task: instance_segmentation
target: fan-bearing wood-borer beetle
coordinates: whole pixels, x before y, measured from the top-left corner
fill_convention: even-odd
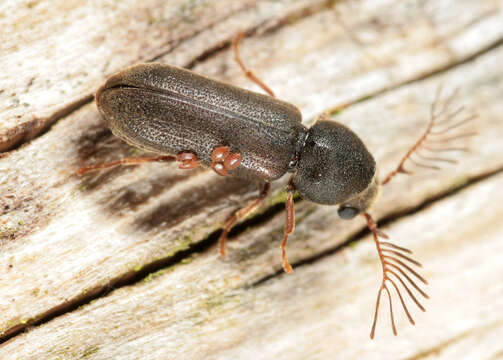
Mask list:
[[[276,99],[270,88],[245,66],[239,55],[238,47],[243,34],[239,35],[233,44],[235,59],[247,77],[264,89],[270,96],[259,94],[202,76],[182,68],[156,63],[150,63],[133,66],[110,77],[96,92],[96,103],[101,114],[114,134],[132,145],[162,155],[148,158],[125,158],[112,162],[86,166],[78,170],[79,174],[112,166],[153,162],[179,161],[179,169],[191,169],[200,165],[209,166],[218,174],[263,181],[263,185],[256,200],[233,214],[226,222],[219,241],[221,254],[225,256],[225,244],[228,233],[237,221],[253,211],[268,194],[271,182],[288,173],[292,173],[286,189],[286,221],[283,240],[281,244],[283,269],[289,273],[293,271],[286,257],[286,242],[294,227],[294,191],[303,198],[324,205],[339,205],[338,214],[342,219],[351,219],[360,214],[364,216],[373,235],[383,270],[383,279],[378,293],[371,338],[374,334],[381,294],[386,291],[391,302],[390,284],[397,292],[403,308],[410,322],[414,323],[398,287],[400,283],[420,309],[425,310],[410,289],[407,282],[426,299],[428,295],[417,286],[413,278],[428,284],[410,265],[422,266],[408,255],[410,250],[379,239],[388,237],[378,229],[367,211],[378,197],[380,187],[399,173],[408,173],[403,164],[408,160],[421,167],[438,168],[434,162],[453,162],[445,157],[421,155],[420,151],[440,152],[452,150],[462,151],[466,148],[438,146],[474,134],[470,132],[441,137],[474,118],[470,116],[456,122],[452,122],[462,111],[449,111],[449,106],[456,93],[448,98],[441,109],[437,109],[437,101],[433,104],[429,123],[425,132],[404,156],[396,169],[380,182],[375,160],[358,136],[343,124],[319,118],[309,129],[301,124],[301,113],[294,105]],[[391,307],[391,328],[397,334]],[[432,147],[427,143],[432,136],[437,136]],[[420,159],[411,158],[415,153]]]

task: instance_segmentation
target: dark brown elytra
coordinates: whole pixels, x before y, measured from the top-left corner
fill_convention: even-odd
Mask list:
[[[239,45],[244,34],[240,34],[233,43],[235,60],[248,78],[262,88],[269,96],[262,95],[202,76],[181,68],[155,63],[132,66],[110,77],[96,93],[97,107],[113,133],[133,146],[161,154],[153,157],[128,158],[106,163],[85,166],[78,170],[79,174],[120,165],[134,165],[146,162],[179,162],[179,169],[192,169],[201,165],[210,167],[219,175],[261,180],[263,184],[256,199],[245,207],[233,213],[226,222],[219,240],[220,253],[225,256],[227,235],[234,225],[259,206],[269,193],[270,183],[287,173],[292,173],[286,189],[286,220],[281,248],[283,269],[288,273],[294,272],[286,256],[287,237],[294,231],[294,195],[297,191],[302,198],[321,204],[339,205],[338,214],[342,219],[351,219],[360,214],[364,217],[373,236],[383,271],[382,282],[378,292],[374,317],[370,337],[374,337],[382,291],[386,292],[389,299],[392,331],[396,335],[390,286],[394,288],[410,323],[415,324],[398,285],[402,287],[421,310],[425,310],[410,287],[427,299],[428,295],[416,284],[416,279],[427,285],[426,280],[411,267],[422,265],[410,257],[412,251],[381,239],[388,238],[376,225],[368,211],[377,198],[381,186],[386,184],[399,173],[410,174],[404,167],[407,162],[419,167],[439,169],[438,163],[455,161],[437,154],[453,151],[468,151],[463,147],[455,147],[452,142],[475,133],[450,133],[475,118],[471,115],[458,120],[464,109],[450,110],[456,92],[451,95],[439,110],[440,89],[432,106],[428,127],[425,132],[403,157],[397,167],[381,181],[377,176],[376,162],[361,140],[348,127],[320,116],[309,129],[302,125],[300,112],[295,106],[276,99],[272,90],[244,64],[239,55]]]

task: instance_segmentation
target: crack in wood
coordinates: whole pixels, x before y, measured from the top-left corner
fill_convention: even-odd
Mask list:
[[[188,249],[179,251],[172,256],[144,265],[140,271],[132,271],[110,280],[107,284],[91,289],[84,295],[80,295],[41,314],[35,319],[25,324],[20,324],[6,331],[0,339],[0,344],[5,342],[21,333],[28,327],[41,325],[59,316],[73,311],[81,306],[89,303],[94,300],[105,296],[113,290],[126,286],[133,285],[157,271],[177,264],[199,252],[205,252],[216,243],[220,230],[216,230],[197,243],[190,245]],[[429,198],[413,208],[405,211],[389,214],[380,221],[380,225],[389,225],[405,216],[417,213],[434,203],[458,192],[503,171],[503,167],[489,172],[472,177],[466,182],[454,189],[448,189]],[[350,104],[351,105],[391,91],[398,88],[429,78],[474,60],[478,57],[499,47],[503,44],[502,38],[459,61],[434,70],[413,79],[396,84]],[[265,209],[264,213],[252,217],[235,228],[232,234],[238,234],[249,228],[255,228],[266,222],[275,215],[283,212],[283,204],[277,204]],[[354,241],[360,240],[368,234],[368,230],[364,229],[341,244],[294,264],[294,266],[308,265],[339,251]],[[282,275],[283,271],[278,271],[257,281],[245,287],[255,287],[265,283],[272,278]],[[225,48],[228,44],[222,48],[214,49],[215,53]],[[50,130],[51,125],[37,136]],[[85,105],[89,101],[82,103],[79,107]],[[68,112],[75,111],[78,107]],[[277,28],[282,28],[280,24]]]
[[[95,300],[105,296],[116,289],[137,284],[149,276],[159,271],[181,263],[196,254],[206,251],[216,244],[221,232],[221,228],[209,234],[199,242],[189,245],[187,249],[176,252],[173,256],[160,259],[151,263],[145,265],[138,271],[131,271],[111,280],[106,284],[88,290],[85,295],[79,295],[68,301],[48,310],[36,318],[24,324],[19,324],[5,331],[0,338],[0,345],[8,341],[21,333],[26,329],[42,325],[50,321],[55,318],[78,309],[80,307],[90,303]],[[261,213],[235,226],[230,234],[231,237],[240,233],[251,227],[256,227],[271,219],[275,215],[284,210],[284,204],[277,204],[268,208]]]
[[[94,93],[85,95],[64,107],[58,110],[52,115],[45,119],[37,119],[37,122],[27,122],[19,126],[9,130],[7,134],[11,144],[5,147],[0,153],[7,153],[18,149],[23,145],[45,134],[60,120],[94,100]],[[304,7],[293,12],[284,14],[284,17],[275,19],[273,26],[266,26],[271,19],[265,21],[257,25],[244,30],[247,33],[272,33],[278,30],[284,25],[291,24],[304,18],[315,14],[327,8],[333,6],[334,0],[327,0],[323,3]],[[176,39],[168,50],[160,52],[149,59],[145,59],[144,62],[152,62],[172,53],[182,44],[213,28],[218,24],[238,14],[256,7],[256,3],[245,6],[237,11],[233,12],[222,18],[216,20],[203,29],[194,32],[189,35]],[[226,40],[206,49],[199,55],[186,62],[183,66],[188,69],[193,68],[196,64],[209,58],[215,54],[230,47],[233,38]],[[36,131],[37,125],[42,129]],[[28,128],[33,130],[27,132]],[[263,27],[264,31],[260,31]]]
[[[463,58],[456,62],[450,63],[446,65],[425,73],[415,78],[398,83],[392,85],[394,86],[387,87],[364,96],[358,99],[326,109],[323,113],[327,114],[336,113],[353,105],[360,104],[379,96],[384,95],[390,92],[427,79],[457,68],[477,59],[477,58],[498,48],[503,45],[503,38],[499,38],[485,47],[480,49],[476,52],[465,58]]]
[[[60,316],[73,311],[95,300],[108,295],[111,291],[127,286],[132,286],[140,282],[147,277],[159,271],[181,263],[198,253],[207,251],[217,243],[221,231],[220,229],[211,233],[199,242],[191,245],[186,249],[176,253],[171,257],[163,258],[145,265],[138,271],[131,271],[111,280],[107,284],[90,289],[85,295],[80,295],[47,311],[26,324],[19,324],[5,332],[0,338],[0,345],[22,333],[25,329],[42,325]],[[459,186],[428,198],[420,204],[408,210],[390,214],[379,221],[381,226],[388,226],[406,216],[410,216],[418,213],[438,202],[461,191],[471,187],[491,177],[503,173],[503,167],[475,176]],[[369,233],[368,229],[364,228],[356,234],[334,247],[292,264],[295,267],[312,264],[322,259],[335,254],[355,242],[364,239]],[[237,225],[230,235],[238,235],[247,229],[259,227],[284,210],[283,204],[277,204],[268,208],[263,212]],[[250,284],[245,284],[241,287],[245,289],[258,287],[284,274],[282,269]],[[299,203],[303,199],[298,199]]]
[[[89,103],[94,99],[94,94],[88,94],[56,112],[48,118],[47,122],[41,124],[44,128],[35,135],[27,139],[30,136],[25,131],[18,127],[10,130],[15,138],[11,145],[0,151],[0,155],[14,150],[46,133],[60,120]],[[282,18],[275,19],[275,23],[267,27],[267,22],[272,20],[267,20],[255,26],[242,30],[249,34],[271,34],[277,31],[286,25],[290,25],[294,23],[332,7],[339,1],[336,0],[328,0],[322,3],[311,6],[307,6],[292,13],[288,13]],[[391,91],[425,79],[467,63],[484,54],[500,46],[503,42],[503,38],[501,38],[465,58],[425,73],[418,77],[401,82],[396,83],[359,99],[344,104],[344,108],[360,102]],[[233,39],[227,39],[227,40],[217,44],[205,50],[200,54],[185,63],[184,68],[191,69],[199,63],[230,47]],[[199,31],[193,33],[183,38],[177,39],[176,44],[168,50],[160,53],[144,61],[154,61],[175,51],[179,45],[205,32],[214,27],[216,23],[212,23],[207,27]],[[222,19],[227,19],[243,11],[248,10],[254,6],[247,6],[233,13]],[[24,126],[34,127],[33,123],[26,123]],[[475,22],[480,22],[482,18],[478,17]],[[340,104],[334,108],[340,109]]]

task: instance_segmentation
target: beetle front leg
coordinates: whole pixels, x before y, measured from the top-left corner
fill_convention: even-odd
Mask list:
[[[242,219],[258,207],[262,201],[266,198],[269,192],[270,188],[270,182],[265,182],[262,187],[257,198],[252,203],[247,206],[236,211],[232,215],[226,222],[221,235],[220,234],[219,242],[220,254],[225,257],[226,254],[226,242],[228,234],[238,220]]]

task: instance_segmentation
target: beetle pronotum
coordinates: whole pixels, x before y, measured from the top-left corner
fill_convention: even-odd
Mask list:
[[[220,176],[235,176],[247,179],[260,179],[263,183],[257,199],[247,206],[235,212],[226,222],[219,240],[221,254],[225,256],[225,245],[228,233],[236,222],[258,207],[269,191],[270,183],[288,172],[292,173],[286,189],[286,220],[281,248],[283,269],[289,274],[293,271],[286,255],[287,238],[294,231],[294,191],[298,192],[302,198],[321,204],[339,205],[338,214],[342,219],[351,219],[360,214],[364,217],[373,236],[383,271],[382,282],[377,295],[375,313],[370,336],[374,336],[382,291],[388,293],[392,331],[396,334],[389,283],[395,289],[410,323],[414,322],[398,286],[400,284],[420,309],[425,310],[407,283],[424,297],[429,297],[416,283],[415,278],[427,285],[426,280],[410,266],[422,266],[409,256],[410,250],[386,241],[387,236],[378,229],[368,211],[378,197],[379,189],[399,173],[410,173],[403,166],[408,160],[417,166],[438,169],[437,162],[453,162],[453,160],[435,155],[426,155],[420,151],[438,153],[449,151],[465,151],[467,149],[444,144],[474,133],[445,134],[474,119],[472,115],[457,121],[464,108],[451,111],[450,106],[455,93],[438,109],[439,93],[431,109],[429,124],[425,132],[403,157],[396,169],[381,181],[378,177],[376,162],[361,140],[348,128],[337,122],[319,118],[309,129],[302,125],[300,112],[295,106],[276,99],[272,90],[245,66],[239,55],[240,34],[233,43],[235,59],[247,77],[261,87],[269,96],[256,93],[205,77],[181,68],[155,63],[132,66],[110,77],[96,93],[97,106],[113,133],[130,144],[162,155],[145,158],[124,158],[117,161],[85,166],[79,170],[78,174],[119,165],[129,165],[147,162],[179,162],[179,169],[191,169],[201,165],[209,166]]]

